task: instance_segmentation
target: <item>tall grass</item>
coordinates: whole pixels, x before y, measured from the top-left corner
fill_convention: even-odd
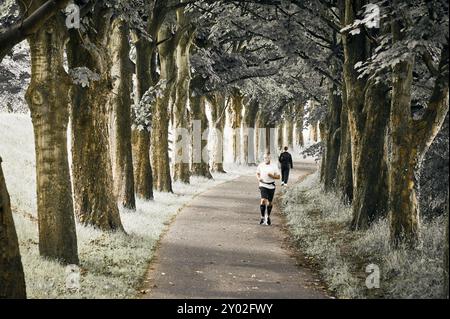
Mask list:
[[[421,220],[421,245],[415,249],[404,247],[393,249],[389,242],[389,225],[386,219],[380,220],[366,231],[353,232],[349,230],[349,224],[351,220],[351,207],[342,203],[336,195],[323,192],[317,173],[307,177],[304,181],[289,189],[284,193],[282,201],[282,209],[287,218],[290,232],[303,251],[317,262],[322,277],[330,289],[337,297],[344,298],[439,298],[443,297],[443,287],[444,283],[443,270],[443,262],[446,216],[440,216],[430,220]],[[380,288],[367,289],[365,282],[368,275],[365,271],[368,264],[376,264],[380,270]]]

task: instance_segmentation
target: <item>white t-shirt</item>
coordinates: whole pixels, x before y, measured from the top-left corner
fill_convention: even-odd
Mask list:
[[[274,189],[275,185],[270,183],[275,183],[275,179],[271,178],[268,174],[273,174],[271,175],[278,174],[279,176],[277,165],[272,164],[272,162],[269,164],[265,164],[267,163],[263,162],[258,165],[257,169],[257,173],[261,174],[260,175],[260,179],[264,182],[260,182],[258,186],[263,187],[270,189]],[[268,183],[270,184],[265,184]]]

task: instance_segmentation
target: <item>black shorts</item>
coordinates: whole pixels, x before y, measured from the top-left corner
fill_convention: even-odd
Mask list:
[[[261,197],[262,199],[266,199],[270,202],[272,202],[274,195],[275,191],[275,187],[274,189],[270,189],[265,187],[259,187],[261,193]]]

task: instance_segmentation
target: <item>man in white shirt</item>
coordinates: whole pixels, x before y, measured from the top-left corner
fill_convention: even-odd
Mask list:
[[[259,187],[261,194],[261,200],[260,204],[261,216],[260,224],[264,224],[271,225],[270,215],[272,208],[272,201],[274,196],[275,190],[275,180],[280,179],[280,174],[279,174],[277,165],[271,164],[271,157],[269,153],[264,155],[264,161],[258,165],[256,175],[259,182]]]

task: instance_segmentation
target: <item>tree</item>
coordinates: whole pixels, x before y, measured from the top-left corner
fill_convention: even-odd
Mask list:
[[[327,118],[325,122],[326,136],[324,143],[325,143],[325,153],[322,160],[322,174],[321,178],[324,185],[324,189],[327,191],[335,190],[336,183],[340,144],[340,125],[342,105],[342,100],[341,96],[337,95],[337,89],[334,84],[330,83],[328,103],[328,107]]]
[[[193,26],[187,26],[189,23],[183,8],[177,10],[177,25],[178,29],[189,28],[182,36],[176,50],[176,60],[178,73],[177,78],[177,84],[175,90],[176,97],[174,104],[174,127],[175,143],[179,148],[174,151],[174,180],[189,184],[190,180],[189,155],[186,148],[190,144],[183,140],[183,133],[187,133],[188,127],[188,109],[187,107],[189,98],[190,78],[191,77],[190,70],[189,55],[193,39],[195,34],[195,30]],[[187,143],[184,145],[180,144]]]
[[[202,176],[211,179],[213,178],[210,172],[209,160],[208,141],[209,123],[206,114],[206,97],[202,93],[201,89],[204,83],[204,79],[197,74],[190,82],[190,114],[192,138],[192,154],[191,173],[195,176]]]
[[[171,21],[163,24],[158,33],[158,37],[162,42],[158,48],[161,71],[160,83],[161,87],[161,93],[157,95],[152,120],[152,164],[154,176],[154,186],[158,191],[167,192],[173,192],[170,168],[168,135],[169,117],[168,112],[171,95],[177,80],[177,70],[175,58],[176,49],[183,33],[179,29],[177,33],[172,33],[172,28]]]
[[[211,105],[211,126],[214,139],[213,144],[212,160],[211,171],[214,172],[225,173],[223,163],[224,159],[223,154],[223,137],[225,126],[225,111],[227,107],[227,100],[223,93],[216,92],[208,96],[208,99]]]
[[[304,147],[304,136],[303,132],[304,128],[304,105],[300,103],[298,103],[296,110],[296,142],[299,147]]]
[[[136,209],[134,182],[131,137],[131,106],[132,76],[134,65],[129,58],[130,47],[129,40],[130,32],[128,24],[122,18],[118,17],[112,21],[111,32],[108,45],[109,53],[111,60],[111,66],[112,90],[110,96],[110,134],[112,161],[114,188],[114,192],[119,204],[124,207],[130,209]]]
[[[385,166],[384,140],[388,118],[386,105],[388,105],[386,84],[373,81],[368,81],[367,77],[360,76],[357,66],[367,60],[370,55],[370,41],[366,34],[361,32],[350,32],[345,29],[342,35],[345,56],[344,71],[344,77],[346,92],[346,106],[348,113],[348,120],[351,144],[353,188],[353,212],[352,229],[365,229],[375,220],[387,212],[387,194]],[[348,0],[345,1],[344,22],[346,26],[353,24],[366,3],[362,1],[355,2]]]
[[[337,191],[344,202],[349,203],[353,200],[353,186],[352,165],[351,146],[350,133],[348,121],[348,111],[346,94],[345,81],[343,84],[344,88],[342,91],[342,106],[340,118],[340,125],[339,132],[340,146],[337,166],[336,187]]]
[[[108,115],[107,104],[111,83],[110,71],[109,67],[111,62],[106,45],[110,34],[112,10],[101,1],[95,3],[88,14],[90,25],[86,26],[86,32],[70,31],[70,40],[68,44],[68,59],[72,77],[74,83],[71,90],[72,148],[72,165],[75,205],[75,212],[80,222],[87,225],[91,225],[107,231],[114,230],[123,230],[113,186],[112,169],[108,131]]]
[[[70,177],[67,144],[67,129],[69,118],[69,89],[71,85],[70,78],[64,69],[64,48],[67,35],[63,17],[57,15],[47,21],[42,27],[29,37],[32,68],[31,73],[31,80],[26,95],[31,114],[35,140],[37,193],[37,203],[39,230],[39,249],[41,256],[47,257],[69,264],[78,264],[77,240],[73,207],[71,178]],[[33,12],[43,5],[44,1],[30,3],[29,11]]]
[[[444,250],[444,298],[449,298],[449,219],[447,218],[446,232]],[[447,216],[449,216],[449,206],[448,197],[447,200]]]
[[[448,111],[449,77],[449,58],[448,31],[442,47],[433,90],[429,98],[427,106],[422,117],[418,119],[414,119],[411,113],[411,105],[413,81],[413,71],[415,63],[415,56],[407,51],[408,44],[415,40],[408,37],[405,33],[407,11],[403,4],[394,1],[394,12],[392,20],[392,32],[394,45],[398,44],[403,54],[397,64],[392,65],[392,99],[390,113],[389,132],[389,142],[392,154],[388,160],[389,188],[389,208],[391,219],[391,236],[394,244],[406,243],[410,245],[415,245],[419,237],[419,211],[414,186],[415,181],[414,170],[425,154],[440,129]]]
[[[0,299],[5,298],[11,298],[15,299],[26,298],[26,293],[25,282],[18,241],[10,205],[10,198],[6,186],[1,165],[2,161],[0,156],[0,243]]]
[[[240,129],[242,125],[242,112],[244,107],[243,102],[243,95],[236,89],[234,89],[231,95],[231,104],[229,109],[230,119],[230,124],[232,131],[231,142],[232,140],[232,154],[234,163],[241,163],[241,136]]]
[[[258,100],[254,99],[247,102],[245,106],[243,120],[243,150],[242,148],[243,156],[243,164],[248,165],[254,165],[256,161],[255,160],[255,142],[254,144],[255,137],[256,119],[259,108]]]

